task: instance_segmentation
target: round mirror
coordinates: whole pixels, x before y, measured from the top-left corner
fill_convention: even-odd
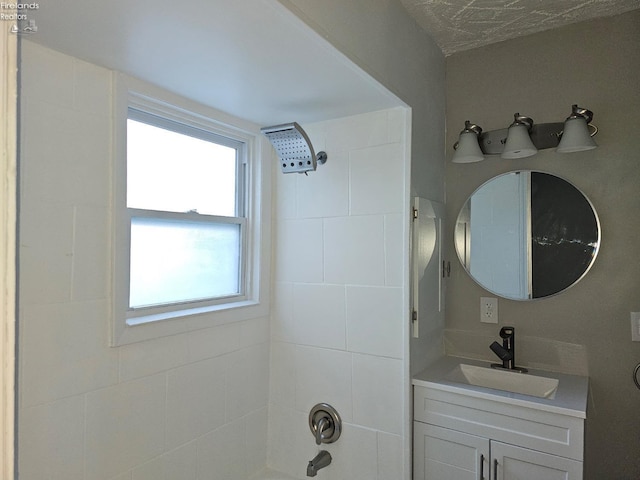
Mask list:
[[[484,288],[499,296],[516,300],[525,300],[545,297],[556,294],[570,287],[582,278],[594,262],[600,243],[599,221],[591,203],[575,186],[563,179],[547,173],[531,171],[516,171],[497,176],[484,184],[475,191],[461,209],[455,228],[455,244],[459,259],[472,278]]]

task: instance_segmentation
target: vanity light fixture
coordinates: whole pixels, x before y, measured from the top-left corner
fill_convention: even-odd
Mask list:
[[[482,128],[475,124],[471,124],[469,120],[465,121],[465,129],[460,133],[459,140],[455,146],[454,144],[455,152],[451,162],[458,163],[471,163],[484,160],[484,156],[479,144],[479,138],[482,132]]]
[[[518,113],[514,113],[514,121],[508,129],[508,133],[503,151],[500,158],[509,159],[523,158],[535,155],[538,150],[531,140],[530,133],[533,126],[533,120],[528,117],[522,116]]]
[[[592,134],[588,129],[594,113],[587,109],[581,108],[574,104],[572,107],[572,114],[566,120],[564,124],[564,129],[558,146],[556,150],[559,153],[569,153],[594,149],[598,146],[591,136],[597,134],[597,128],[591,125],[595,130]]]
[[[506,159],[512,159],[523,158],[534,155],[539,150],[551,148],[556,148],[557,153],[566,153],[582,151],[598,147],[592,137],[598,132],[597,127],[590,123],[593,118],[593,112],[573,104],[571,115],[564,122],[535,124],[531,118],[522,116],[517,112],[514,116],[514,121],[509,128],[484,132],[479,126],[466,121],[464,130],[460,133],[459,141],[454,144],[455,152],[452,159],[452,163],[468,163],[482,161],[486,155],[498,155]]]

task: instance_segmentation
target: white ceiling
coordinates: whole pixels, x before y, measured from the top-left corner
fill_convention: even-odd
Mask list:
[[[28,11],[28,18],[35,20],[38,32],[22,37],[81,59],[129,74],[201,103],[264,126],[296,121],[301,123],[341,117],[403,105],[401,101],[351,62],[275,0],[117,0],[56,0],[55,5],[41,2],[39,10]]]
[[[28,11],[28,18],[36,21],[38,32],[23,37],[62,52],[142,79],[201,103],[264,126],[295,121],[302,123],[341,117],[403,105],[401,101],[340,53],[276,0],[97,0],[56,0],[54,5],[42,2],[38,10]],[[400,0],[421,25],[432,35],[446,54],[594,17],[611,15],[640,7],[638,0]]]
[[[600,17],[611,16],[640,8],[640,0],[400,0],[419,25],[428,32],[446,55],[566,25]]]

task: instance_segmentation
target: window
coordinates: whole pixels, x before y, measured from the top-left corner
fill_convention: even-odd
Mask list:
[[[163,306],[192,302],[216,303],[244,296],[243,238],[246,225],[243,197],[245,189],[245,149],[243,143],[147,114],[130,108],[127,123],[127,206],[130,228],[129,309],[145,313]]]
[[[260,168],[261,146],[265,145],[256,126],[253,134],[202,114],[204,106],[193,112],[127,90],[127,104],[116,107],[118,123],[116,132],[121,132],[114,176],[115,216],[114,320],[113,343],[117,345],[263,315],[266,310],[267,259],[269,255],[268,229],[261,222],[268,214],[268,204],[263,208],[268,169]]]

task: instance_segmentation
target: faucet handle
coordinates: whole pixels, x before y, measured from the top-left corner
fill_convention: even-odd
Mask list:
[[[490,349],[503,361],[513,360],[513,354],[497,342],[495,341],[490,345]]]
[[[321,403],[314,406],[311,410],[309,416],[309,426],[311,431],[315,438],[316,444],[319,445],[322,443],[333,443],[340,437],[342,424],[340,416],[333,407],[325,403]]]

